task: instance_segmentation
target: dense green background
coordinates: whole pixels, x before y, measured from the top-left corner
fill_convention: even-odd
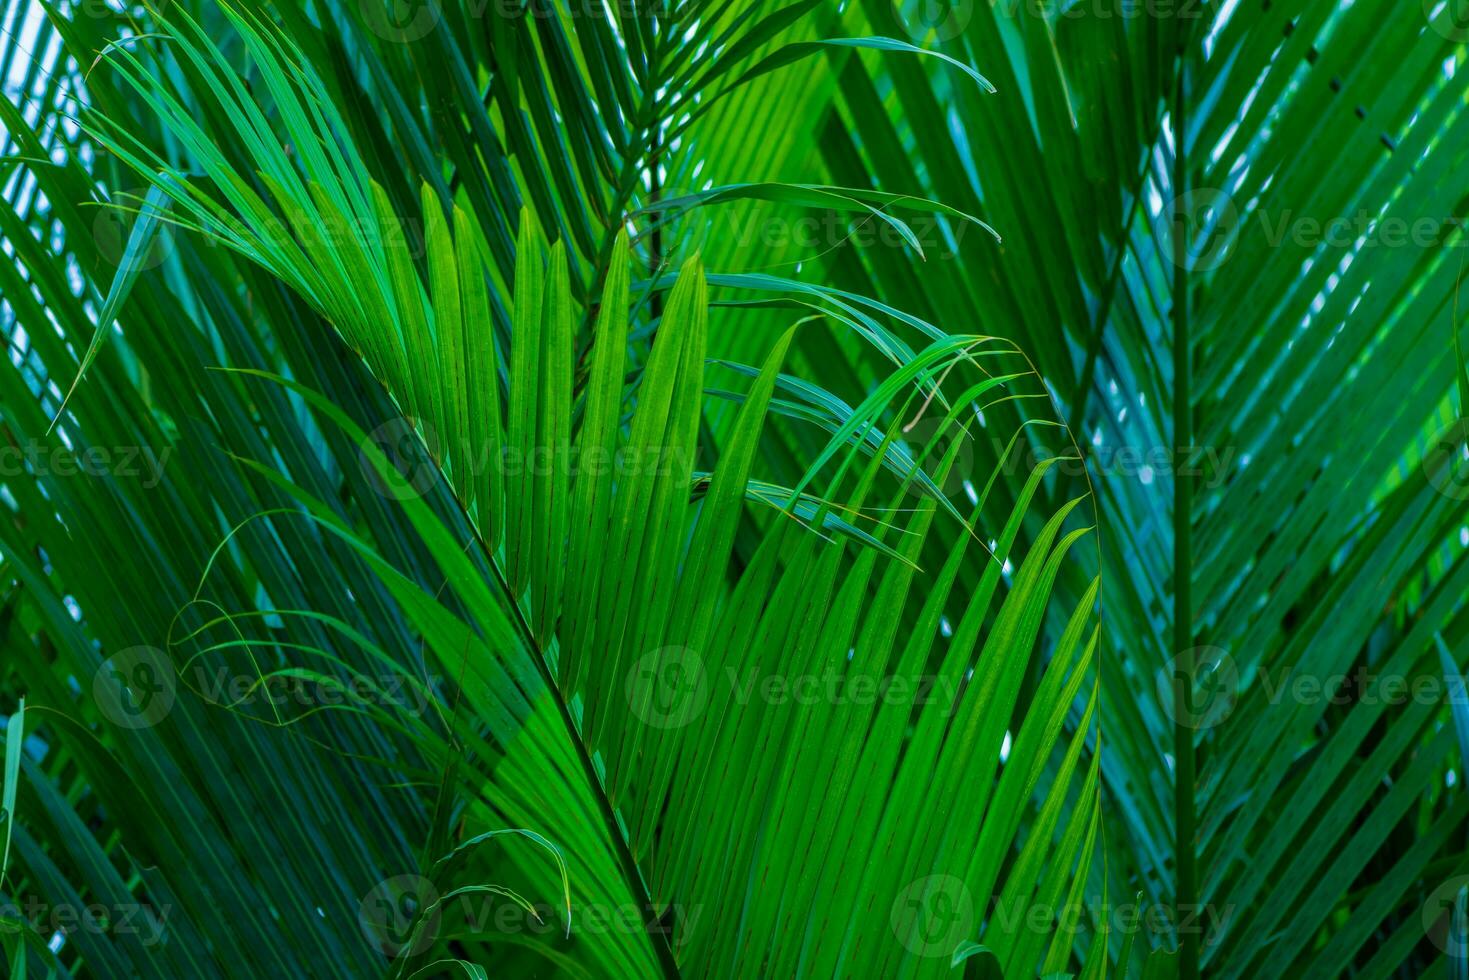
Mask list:
[[[1462,68],[1469,25],[1459,1],[929,0],[470,0],[128,5],[14,0],[0,14],[0,314],[9,353],[0,369],[0,705],[6,724],[0,942],[7,969],[24,976],[1196,976],[1464,976],[1468,705],[1459,673],[1469,633],[1463,376],[1456,341],[1469,142]]]

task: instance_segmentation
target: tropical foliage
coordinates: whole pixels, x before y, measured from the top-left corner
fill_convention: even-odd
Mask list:
[[[15,0],[0,17],[0,313],[9,355],[0,370],[0,708],[4,746],[0,950],[13,977],[1388,976],[1469,971],[1468,750],[1465,375],[1457,330],[1466,150],[1465,28],[1456,3],[952,0],[428,0],[424,2]]]

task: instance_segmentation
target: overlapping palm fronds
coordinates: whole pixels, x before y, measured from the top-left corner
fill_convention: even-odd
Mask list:
[[[1465,963],[1462,682],[1466,542],[1457,354],[1464,38],[1451,3],[929,3],[909,0],[250,4],[179,0],[165,5],[15,3],[0,22],[2,317],[11,356],[0,374],[0,611],[5,760],[0,946],[13,976],[1084,976],[1423,975]]]

